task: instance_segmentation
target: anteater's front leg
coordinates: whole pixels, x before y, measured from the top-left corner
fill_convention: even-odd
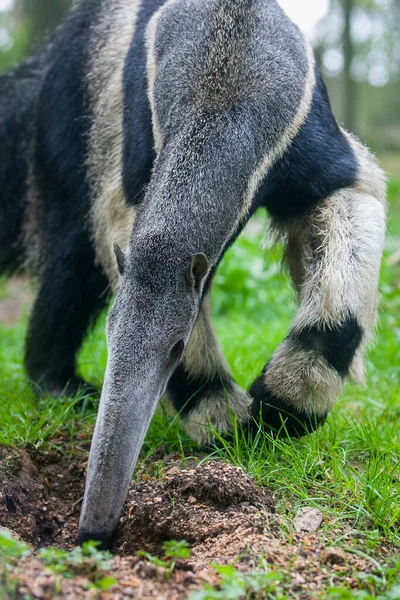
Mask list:
[[[211,308],[211,292],[208,292],[203,301],[200,312],[182,362],[170,380],[168,387],[168,394],[172,400],[176,409],[180,413],[186,430],[192,438],[201,444],[209,442],[212,437],[212,427],[224,433],[231,430],[235,417],[241,422],[248,421],[251,402],[251,398],[235,383],[217,338],[212,319]]]
[[[265,367],[261,376],[251,387],[250,393],[255,399],[252,410],[255,420],[259,422],[260,411],[265,425],[275,431],[279,430],[295,436],[311,431],[324,422],[342,389],[347,375],[358,381],[363,380],[363,351],[372,337],[376,320],[379,270],[385,234],[385,214],[384,193],[378,169],[361,148],[361,165],[370,163],[370,171],[366,170],[356,186],[339,190],[317,206],[305,217],[275,224],[286,239],[286,253],[288,265],[298,292],[299,308],[289,334]]]
[[[25,360],[28,376],[37,388],[49,393],[55,397],[62,394],[75,394],[79,388],[83,389],[87,385],[76,375],[76,356],[91,322],[97,317],[107,301],[107,281],[101,269],[94,264],[94,256],[90,241],[86,234],[67,226],[54,231],[54,236],[59,238],[53,243],[46,239],[48,252],[46,258],[47,264],[41,275],[39,290],[31,316],[27,335]]]

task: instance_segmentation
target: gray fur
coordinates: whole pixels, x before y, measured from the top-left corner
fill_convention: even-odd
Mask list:
[[[86,491],[81,520],[81,530],[99,534],[105,528],[108,533],[115,527],[145,432],[174,367],[169,361],[170,348],[182,338],[187,346],[200,307],[200,295],[185,285],[185,274],[194,254],[204,253],[212,266],[216,265],[228,241],[236,231],[249,206],[249,188],[254,195],[257,188],[251,180],[284,138],[288,144],[297,131],[295,126],[313,68],[310,63],[308,47],[302,35],[273,0],[169,0],[154,17],[147,34],[149,91],[158,156],[146,195],[138,210],[125,260],[125,272],[117,298],[109,317],[107,335],[109,356],[100,409],[92,446]],[[221,207],[222,198],[229,198],[230,202]],[[112,106],[112,96],[106,104]]]

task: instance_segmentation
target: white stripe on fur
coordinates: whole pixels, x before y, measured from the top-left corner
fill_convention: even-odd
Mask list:
[[[328,366],[327,362],[313,350],[306,350],[296,347],[289,337],[278,348],[270,362],[264,377],[265,384],[272,393],[279,398],[286,400],[298,409],[324,416],[330,411],[341,391],[344,383],[339,374]]]
[[[162,147],[163,139],[161,129],[158,121],[157,112],[155,104],[154,90],[157,66],[156,45],[156,37],[159,22],[166,5],[171,3],[167,2],[164,6],[159,9],[152,17],[147,27],[146,32],[147,66],[147,92],[152,114],[152,121],[154,144],[156,153],[158,153]]]
[[[314,89],[316,81],[315,78],[315,59],[312,47],[308,40],[304,37],[304,41],[308,63],[308,74],[304,84],[304,90],[302,98],[293,120],[289,125],[275,146],[264,156],[251,177],[246,191],[242,208],[239,219],[239,223],[243,222],[246,218],[250,210],[253,199],[266,175],[276,162],[282,158],[292,142],[299,132],[306,120],[311,108]]]
[[[119,286],[119,275],[112,245],[117,242],[124,251],[128,246],[135,216],[135,209],[126,203],[122,180],[124,132],[123,128],[124,100],[123,79],[124,59],[132,42],[135,33],[138,14],[141,4],[141,0],[110,0],[105,4],[99,22],[91,34],[92,38],[89,72],[87,79],[93,120],[90,133],[89,143],[88,164],[92,196],[91,224],[98,262],[102,265],[115,292]]]

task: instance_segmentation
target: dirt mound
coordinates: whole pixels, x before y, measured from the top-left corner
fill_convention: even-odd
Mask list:
[[[185,539],[193,547],[205,540],[235,531],[240,527],[246,526],[261,530],[265,527],[264,513],[273,511],[274,505],[272,495],[258,487],[241,469],[219,462],[211,462],[193,469],[180,471],[177,467],[169,470],[162,481],[142,482],[129,491],[125,512],[122,518],[114,550],[123,555],[134,554],[140,547],[159,554],[164,540],[178,540]]]
[[[153,480],[145,474],[139,483],[130,487],[113,552],[123,556],[135,554],[140,548],[162,555],[162,544],[167,540],[187,540],[193,547],[200,543],[251,525],[254,530],[262,530],[265,525],[265,513],[272,513],[274,505],[271,494],[257,486],[242,470],[231,465],[214,461],[195,468],[181,469],[181,463],[177,463],[172,468],[168,467],[163,478]],[[0,526],[10,529],[21,539],[37,547],[53,545],[68,548],[73,547],[76,537],[87,463],[87,455],[75,456],[72,461],[60,453],[38,453],[30,455],[26,450],[20,453],[0,447]]]
[[[242,470],[231,465],[218,462],[211,462],[205,465],[188,471],[184,470],[178,473],[172,469],[172,474],[177,476],[171,476],[171,471],[166,475],[170,478],[165,485],[165,490],[185,498],[194,497],[216,507],[225,508],[245,503],[255,506],[261,505],[271,507],[271,494],[257,486]]]

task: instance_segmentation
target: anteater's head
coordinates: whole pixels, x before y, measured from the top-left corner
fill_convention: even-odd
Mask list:
[[[107,321],[108,363],[92,445],[80,525],[80,540],[96,539],[108,546],[116,528],[138,455],[151,418],[172,374],[181,359],[198,315],[202,294],[210,267],[207,257],[202,252],[172,253],[169,235],[146,233],[142,235],[138,232],[125,255],[116,245],[115,249],[121,278],[121,286]]]

